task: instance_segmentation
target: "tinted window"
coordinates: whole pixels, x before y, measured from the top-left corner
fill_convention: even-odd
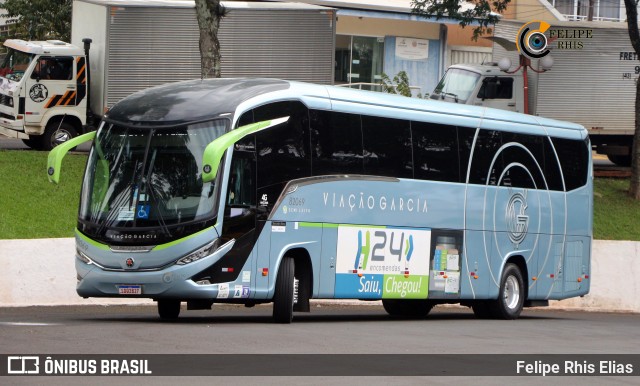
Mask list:
[[[412,154],[411,141],[411,134],[409,121],[368,116],[361,116],[364,147],[364,169],[366,174],[372,175],[405,178],[413,178]]]
[[[411,122],[415,163],[414,173],[416,179],[457,182],[461,181],[460,170],[460,163],[458,149],[457,128],[453,126],[421,122]]]
[[[309,147],[309,123],[308,110],[302,103],[289,101],[274,103],[256,108],[253,112],[255,122],[289,116],[289,120],[285,123],[256,133],[258,185],[262,187],[285,182],[294,179],[310,176],[311,161]]]
[[[500,132],[491,130],[480,130],[475,145],[470,174],[469,182],[474,184],[489,185],[496,185],[501,172],[503,168],[502,158],[497,153],[502,144],[502,136]]]
[[[457,127],[458,139],[458,149],[460,168],[460,181],[465,183],[469,165],[469,161],[471,154],[471,150],[476,130],[475,128],[461,127]]]
[[[346,174],[363,174],[363,148],[360,115],[314,110],[310,110],[310,117],[311,125],[312,169],[313,175]]]
[[[586,184],[588,171],[588,159],[589,155],[588,140],[583,141],[579,140],[571,140],[567,139],[553,138],[552,141],[559,158],[564,178],[567,191],[573,190]]]
[[[513,99],[513,78],[503,77],[486,78],[478,93],[478,99]]]
[[[544,158],[543,151],[543,137],[537,136],[503,132],[502,139],[505,148],[502,153],[502,159],[506,169],[503,173],[503,180],[501,185],[532,189],[546,189],[545,180],[543,174],[543,162]]]
[[[545,137],[544,142],[544,167],[546,179],[550,190],[563,191],[563,187],[562,178],[560,173],[560,169],[556,155],[551,142],[550,138]]]

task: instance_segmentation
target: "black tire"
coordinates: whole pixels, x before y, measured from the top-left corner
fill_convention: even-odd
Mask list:
[[[293,316],[294,296],[295,284],[294,286],[295,276],[295,265],[293,257],[284,256],[279,268],[276,280],[275,292],[273,300],[273,316],[274,322],[287,324],[291,323]]]
[[[471,305],[471,307],[477,319],[488,319],[492,317],[492,311],[490,305],[487,301],[477,301]]]
[[[417,318],[423,318],[427,316],[435,304],[431,301],[424,299],[383,299],[382,303],[385,310],[390,316],[398,317]]]
[[[158,313],[161,319],[168,320],[174,320],[178,318],[180,313],[180,306],[181,302],[178,300],[164,299],[166,300],[158,300],[157,303]]]
[[[37,150],[41,150],[40,139],[39,137],[35,136],[30,136],[29,139],[21,139],[24,144],[32,149]]]
[[[45,131],[43,135],[41,136],[39,145],[42,150],[49,151],[59,144],[67,141],[72,138],[76,137],[78,134],[74,126],[69,123],[65,122],[61,122],[50,122],[47,126]]]
[[[501,279],[498,299],[490,302],[492,317],[499,319],[505,319],[509,320],[518,318],[523,309],[525,294],[525,289],[522,275],[519,268],[514,264],[510,263],[505,266]]]

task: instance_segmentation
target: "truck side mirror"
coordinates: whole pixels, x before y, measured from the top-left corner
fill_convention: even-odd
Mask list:
[[[95,130],[71,139],[57,146],[49,153],[47,163],[47,172],[49,181],[57,184],[59,182],[61,165],[63,159],[69,150],[83,143],[94,139],[96,135]]]
[[[203,162],[202,179],[203,183],[209,182],[215,179],[223,154],[230,146],[248,135],[253,134],[288,121],[289,117],[285,117],[249,124],[238,128],[227,133],[214,140],[206,146],[203,156]]]

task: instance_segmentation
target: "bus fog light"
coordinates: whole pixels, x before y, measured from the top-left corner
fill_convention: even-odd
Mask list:
[[[179,259],[176,263],[178,265],[185,265],[199,260],[210,255],[217,248],[219,243],[218,240],[220,239],[217,239],[212,242],[197,250]]]

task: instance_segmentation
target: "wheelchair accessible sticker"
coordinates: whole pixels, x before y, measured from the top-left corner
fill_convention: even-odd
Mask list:
[[[140,219],[148,219],[149,215],[150,205],[146,204],[139,204],[136,211],[136,217]]]

